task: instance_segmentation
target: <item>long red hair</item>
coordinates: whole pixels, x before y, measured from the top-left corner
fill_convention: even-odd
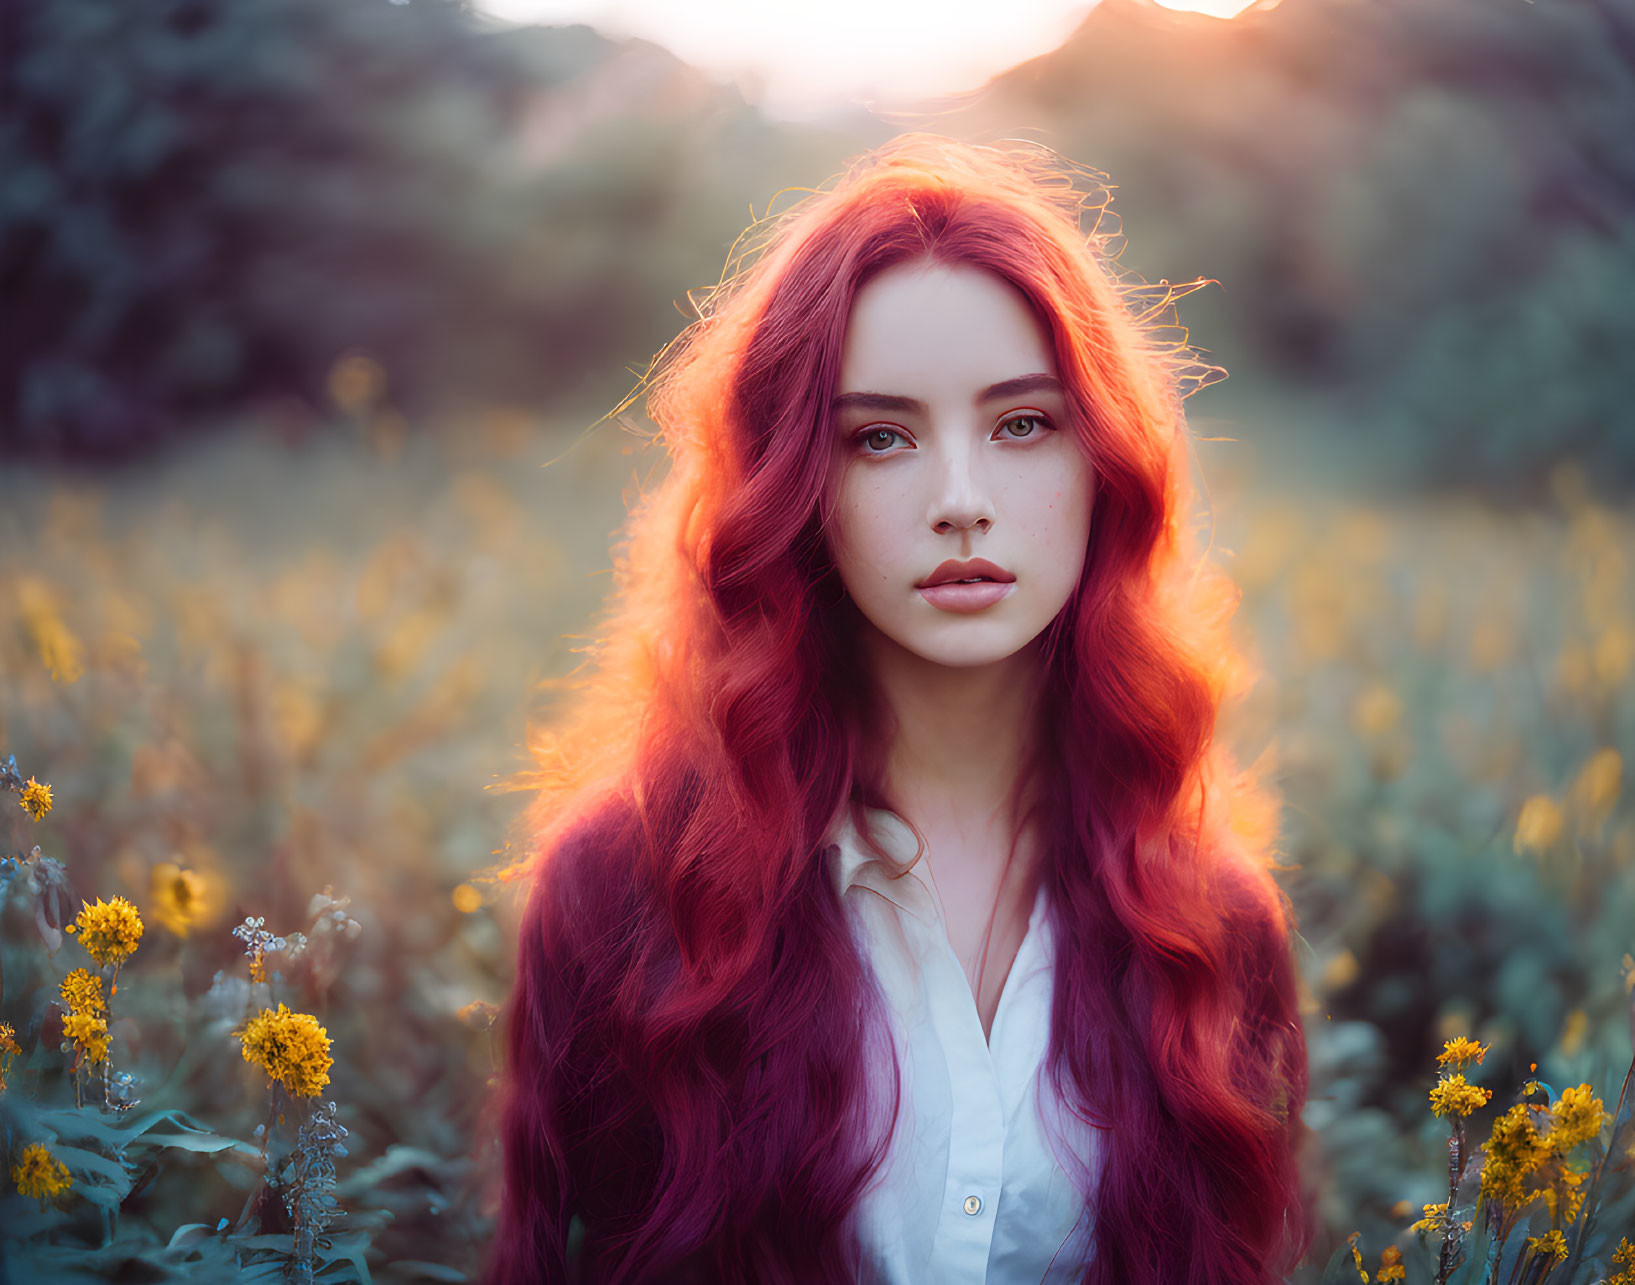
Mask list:
[[[1298,1164],[1307,1076],[1285,899],[1270,874],[1277,799],[1215,741],[1218,708],[1250,679],[1226,632],[1238,591],[1196,542],[1177,353],[1114,271],[1105,235],[1081,225],[1086,193],[1043,148],[993,149],[911,134],[871,153],[767,226],[752,262],[716,288],[652,372],[647,406],[672,462],[666,477],[633,505],[616,557],[614,592],[592,656],[560,717],[532,734],[525,861],[509,873],[528,879],[498,1109],[505,1164],[490,1282],[835,1282],[857,1280],[860,1260],[848,1215],[887,1152],[898,1103],[870,1101],[868,1066],[883,1010],[822,860],[825,837],[840,809],[883,805],[881,747],[852,636],[857,620],[825,551],[823,493],[843,336],[858,288],[887,265],[921,257],[988,270],[1021,291],[1046,328],[1097,488],[1085,572],[1047,636],[1043,734],[1031,773],[1057,946],[1047,1079],[1070,1112],[1101,1130],[1098,1163],[1077,1175],[1095,1217],[1090,1283],[1276,1281],[1304,1254],[1313,1231]]]

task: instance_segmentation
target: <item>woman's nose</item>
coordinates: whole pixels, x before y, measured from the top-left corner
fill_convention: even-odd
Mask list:
[[[978,463],[970,449],[962,446],[945,451],[939,463],[937,482],[928,516],[932,528],[939,533],[975,528],[984,532],[992,525],[994,514],[988,489],[979,475]]]

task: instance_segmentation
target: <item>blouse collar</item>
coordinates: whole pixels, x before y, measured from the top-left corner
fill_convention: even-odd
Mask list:
[[[851,817],[849,805],[842,807],[829,832],[827,853],[835,886],[842,899],[851,887],[860,886],[876,892],[912,916],[933,924],[940,920],[932,891],[924,876],[923,856],[915,863],[918,840],[906,821],[893,811],[881,808],[864,808],[873,839],[889,855],[889,861],[877,856],[863,841]]]
[[[918,841],[905,819],[888,809],[870,807],[863,809],[876,843],[890,856],[891,863],[877,856],[862,842],[847,806],[842,806],[828,833],[827,855],[833,883],[841,899],[855,885],[877,892],[912,917],[931,924],[941,924],[941,914],[927,877],[923,854],[915,864]],[[1048,894],[1041,880],[1029,918],[1030,930],[1044,919]],[[1050,932],[1047,921],[1041,931]]]

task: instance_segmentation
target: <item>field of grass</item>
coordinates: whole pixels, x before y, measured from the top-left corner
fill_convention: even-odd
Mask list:
[[[382,415],[297,449],[262,433],[233,434],[108,479],[0,469],[0,761],[51,787],[51,799],[0,789],[0,1020],[12,1028],[0,1100],[0,1267],[72,1281],[120,1278],[138,1259],[183,1278],[469,1280],[487,1234],[477,1182],[498,1160],[473,1127],[498,1052],[491,1023],[509,987],[516,895],[482,877],[505,856],[528,715],[544,716],[607,587],[608,546],[628,492],[659,465],[614,425],[547,433],[517,415],[489,410],[421,435]],[[1537,1139],[1574,1142],[1520,1173],[1497,1280],[1601,1281],[1634,1217],[1627,1100],[1614,1120],[1630,1056],[1635,937],[1635,814],[1623,781],[1635,741],[1635,511],[1599,503],[1581,470],[1558,469],[1548,507],[1524,513],[1461,497],[1378,499],[1336,475],[1290,470],[1277,443],[1237,430],[1243,444],[1204,443],[1215,546],[1245,588],[1239,624],[1262,676],[1224,729],[1247,760],[1265,755],[1286,795],[1283,881],[1299,913],[1323,1229],[1307,1279],[1350,1279],[1352,1233],[1371,1278],[1400,1279],[1382,1252],[1399,1247],[1409,1281],[1436,1279],[1442,1234],[1408,1229],[1448,1195],[1450,1126],[1475,1158],[1454,1200],[1456,1219],[1474,1217],[1481,1144],[1530,1082]],[[1485,1051],[1462,1072],[1492,1095],[1438,1117],[1429,1102],[1446,1041],[1468,1035]],[[62,991],[76,968],[111,981],[100,1016]],[[281,1004],[312,1019],[271,1035],[245,1021]],[[1605,1106],[1602,1117],[1563,1122],[1581,1083]],[[1458,1279],[1488,1279],[1477,1225]],[[1548,1276],[1552,1224],[1571,1253]],[[120,952],[129,914],[143,924],[135,952]]]

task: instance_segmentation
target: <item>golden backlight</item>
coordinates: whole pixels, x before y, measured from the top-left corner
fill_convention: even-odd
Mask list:
[[[1061,46],[1085,20],[1099,0],[1017,0],[961,5],[942,0],[800,0],[772,5],[761,0],[528,0],[475,0],[476,7],[504,23],[588,23],[612,37],[644,37],[714,76],[737,80],[762,107],[787,116],[821,115],[841,104],[866,102],[879,109],[907,108],[922,100],[973,91],[1004,70]],[[1276,4],[1278,0],[1155,0],[1166,7],[1228,18]]]
[[[1160,5],[1171,10],[1194,12],[1225,19],[1233,18],[1252,8],[1271,8],[1278,0],[1268,3],[1264,0],[1155,0]]]

